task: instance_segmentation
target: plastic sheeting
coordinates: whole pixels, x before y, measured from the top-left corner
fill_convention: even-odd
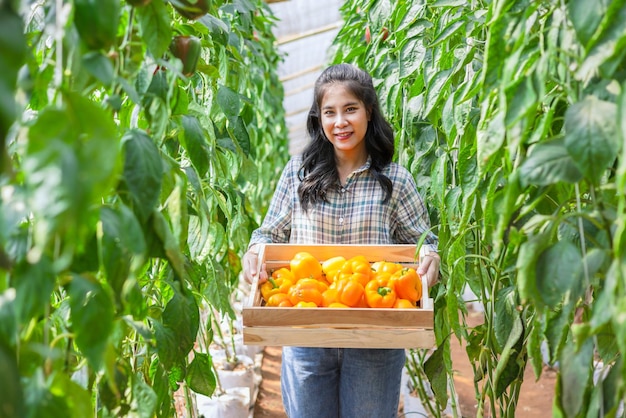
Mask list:
[[[281,2],[268,4],[278,20],[273,32],[277,39],[277,47],[284,56],[284,61],[279,64],[278,73],[283,84],[285,93],[284,104],[290,144],[289,151],[292,155],[301,152],[308,140],[306,132],[306,116],[312,100],[313,85],[322,70],[328,63],[328,51],[342,23],[339,10],[344,0],[290,0]]]

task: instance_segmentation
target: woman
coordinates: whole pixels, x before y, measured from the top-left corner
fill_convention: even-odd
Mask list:
[[[426,208],[410,173],[392,160],[394,153],[394,141],[392,128],[382,115],[371,75],[349,64],[339,64],[327,68],[316,81],[313,102],[307,118],[307,128],[311,141],[301,156],[294,156],[285,167],[263,223],[252,235],[249,248],[243,259],[244,277],[250,282],[258,274],[260,283],[268,279],[264,266],[259,269],[257,257],[257,243],[323,244],[414,244],[426,233],[424,245],[430,252],[422,261],[418,273],[427,275],[431,286],[438,278],[439,258],[436,252],[437,238],[429,230],[429,220]],[[283,347],[281,386],[284,405],[289,418],[356,417],[392,418],[397,416],[401,375],[406,353],[403,349],[352,349]]]

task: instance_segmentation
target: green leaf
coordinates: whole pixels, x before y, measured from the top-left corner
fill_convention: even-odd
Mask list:
[[[138,375],[132,375],[131,379],[132,381],[132,397],[131,408],[136,414],[136,418],[153,418],[155,415],[155,411],[157,407],[157,395],[153,389]]]
[[[582,265],[580,252],[578,248],[569,242],[560,241],[544,250],[538,258],[536,268],[536,285],[541,297],[541,301],[550,309],[555,308],[565,297],[573,289],[579,289],[581,285],[579,281]]]
[[[436,107],[443,107],[442,98],[447,91],[447,87],[450,83],[451,70],[444,70],[438,72],[429,80],[427,88],[427,95],[423,112],[427,117]]]
[[[523,374],[523,368],[520,364],[526,365],[524,360],[518,358],[521,351],[523,344],[524,327],[521,319],[519,315],[513,319],[511,330],[501,355],[495,368],[494,378],[497,382],[494,395],[498,400],[503,395],[510,384],[517,378]]]
[[[108,282],[114,290],[117,298],[121,300],[123,286],[130,273],[132,262],[147,251],[141,226],[130,209],[123,204],[117,208],[103,207],[100,212],[102,227],[101,249],[102,259]]]
[[[74,24],[79,34],[82,41],[91,49],[102,49],[107,50],[113,46],[116,40],[117,31],[120,20],[121,5],[121,1],[108,1],[104,3],[97,0],[74,0]]]
[[[428,46],[428,48],[432,48],[444,42],[454,35],[459,31],[464,28],[466,23],[464,18],[460,18],[451,22],[444,28],[440,31],[432,42]]]
[[[0,294],[0,342],[4,342],[8,346],[13,347],[17,347],[18,328],[18,324],[15,309],[15,303],[16,293],[14,288],[10,288],[1,293]]]
[[[463,6],[467,5],[467,2],[463,0],[438,0],[433,3],[434,4],[428,5],[433,8],[440,7],[452,7]]]
[[[599,0],[591,2],[587,0],[570,0],[567,4],[568,15],[576,33],[578,39],[583,46],[587,46],[598,28],[603,18],[606,14],[610,0]]]
[[[400,51],[400,59],[402,63],[399,70],[400,71],[399,76],[402,79],[412,76],[417,72],[422,65],[426,54],[426,49],[423,43],[423,40],[415,38],[411,38],[403,45]]]
[[[69,286],[70,304],[71,309],[70,316],[77,346],[85,356],[90,364],[96,371],[101,368],[109,337],[113,329],[114,312],[112,300],[100,284],[95,278],[74,274]]]
[[[599,392],[602,396],[601,398],[603,402],[603,410],[617,414],[617,409],[623,407],[622,402],[619,396],[619,390],[622,380],[623,357],[620,355],[612,366],[605,365],[610,369],[599,387]]]
[[[189,366],[187,375],[185,380],[190,389],[197,393],[210,397],[213,395],[217,384],[215,375],[212,368],[210,356],[205,353],[194,352],[194,357]]]
[[[51,391],[49,385],[51,381],[46,381],[43,374],[43,370],[37,369],[33,376],[28,380],[24,389],[26,405],[26,409],[28,412],[25,416],[29,417],[46,418],[71,417],[70,410],[67,403],[68,398],[57,394]]]
[[[509,128],[518,121],[534,111],[538,105],[538,96],[533,84],[532,78],[528,77],[524,77],[512,86],[507,89],[507,98],[508,106],[505,121],[505,125]]]
[[[230,302],[230,297],[232,290],[228,282],[223,279],[226,275],[221,265],[212,259],[208,259],[206,263],[206,288],[204,294],[207,298],[210,304],[220,312],[226,312],[233,316],[235,315]]]
[[[0,374],[2,377],[2,390],[0,390],[0,416],[4,418],[21,418],[26,416],[24,405],[24,395],[22,390],[21,375],[18,368],[17,355],[5,345],[5,340],[0,337]],[[0,309],[3,309],[2,301],[0,298]]]
[[[205,222],[201,216],[190,216],[189,223],[189,230],[188,243],[191,258],[196,261],[201,263],[205,261],[207,257],[216,252],[221,250],[214,247],[209,239],[209,222]]]
[[[171,397],[171,391],[168,382],[167,372],[160,363],[158,357],[154,357],[154,358],[150,365],[149,376],[152,382],[152,388],[157,396],[157,407],[155,416],[160,417],[171,417],[174,413],[172,406],[173,404]]]
[[[532,184],[541,186],[550,185],[561,181],[571,183],[576,183],[581,179],[582,175],[566,148],[563,140],[559,139],[541,143],[532,148],[528,156],[521,164],[519,170],[520,170],[519,177],[522,188]]]
[[[43,316],[46,311],[46,307],[50,305],[50,298],[56,285],[56,276],[51,262],[47,257],[43,257],[37,263],[30,263],[23,261],[16,266],[13,273],[13,281],[16,293],[15,303],[15,313],[20,324],[26,323],[32,318]]]
[[[180,244],[172,232],[170,225],[164,215],[159,211],[155,210],[152,215],[152,228],[158,238],[159,238],[166,256],[177,276],[183,280],[187,279],[185,270],[186,258],[180,248]]]
[[[626,5],[622,0],[610,2],[607,11],[603,16],[603,21],[601,27],[599,28],[600,34],[595,35],[588,53],[579,67],[576,73],[576,77],[581,80],[586,80],[593,76],[599,70],[606,70],[605,66],[608,65],[609,71],[604,75],[607,77],[612,77],[619,64],[624,55],[624,47],[626,43]]]
[[[503,111],[499,110],[486,122],[486,126],[480,126],[476,134],[477,146],[477,155],[480,169],[484,171],[490,162],[493,161],[493,155],[499,151],[504,143],[506,130],[504,125],[505,115]]]
[[[195,116],[188,116],[186,115],[182,117],[182,122],[184,133],[182,140],[182,143],[186,150],[189,157],[198,173],[199,177],[204,177],[208,171],[209,163],[209,156],[208,145],[204,131],[198,120]]]
[[[0,68],[2,68],[2,75],[0,78],[0,172],[4,172],[4,153],[5,139],[10,126],[12,125],[15,119],[17,109],[14,94],[16,87],[18,72],[22,66],[26,58],[27,48],[26,38],[24,35],[24,26],[21,18],[10,6],[8,1],[7,4],[2,3],[2,10],[0,13]]]
[[[538,257],[550,244],[550,236],[547,232],[531,236],[528,240],[521,245],[516,265],[518,272],[518,280],[517,282],[519,293],[523,303],[527,303],[530,300],[540,300],[540,296],[537,285],[536,267]]]
[[[580,170],[585,177],[597,183],[604,174],[606,169],[614,162],[621,145],[617,125],[617,106],[613,103],[597,99],[593,96],[588,96],[583,100],[570,106],[565,115],[565,146]]]
[[[100,52],[98,51],[91,51],[82,56],[82,64],[88,72],[102,83],[105,87],[110,87],[114,79],[115,74],[115,70],[110,59]]]
[[[91,393],[74,381],[67,375],[63,373],[54,373],[50,387],[50,391],[55,395],[61,397],[66,401],[69,412],[68,418],[83,418],[93,416],[93,409],[91,401]]]
[[[585,400],[585,393],[590,381],[590,373],[593,354],[593,339],[588,339],[583,345],[580,350],[576,351],[575,344],[566,344],[564,347],[560,357],[560,371],[559,382],[562,388],[561,397],[562,407],[568,417],[572,417],[577,416],[582,407]]]
[[[244,121],[241,117],[237,117],[232,127],[232,134],[235,140],[236,140],[244,155],[248,156],[250,152],[250,146],[251,146],[249,134]]]
[[[414,28],[418,20],[418,16],[423,16],[426,6],[425,1],[412,1],[405,5],[408,9],[398,15],[400,21],[397,26],[397,31],[400,32],[406,29],[410,28]],[[424,22],[427,22],[425,19]],[[432,27],[432,25],[429,21],[429,22]]]
[[[164,367],[169,370],[177,364],[185,364],[186,357],[193,347],[199,327],[199,310],[196,302],[190,291],[181,291],[178,283],[171,285],[174,292],[173,296],[167,304],[162,315],[162,323],[155,321],[153,322],[157,344],[157,349],[160,360]]]
[[[117,174],[115,171],[118,165],[119,139],[116,126],[110,114],[103,109],[99,105],[76,93],[65,93],[64,98],[64,107],[60,108],[48,107],[41,112],[34,125],[30,128],[27,155],[29,159],[29,164],[33,164],[32,170],[44,168],[51,165],[60,169],[63,176],[67,176],[68,195],[74,197],[73,203],[80,205],[73,209],[78,212],[86,209],[85,205],[101,202],[103,196],[110,192],[110,187]],[[33,184],[45,187],[45,181]]]
[[[544,361],[541,349],[544,342],[539,321],[534,320],[532,326],[529,327],[528,343],[526,347],[528,351],[531,364],[536,378],[538,379],[541,375],[544,365]]]
[[[444,346],[443,344],[438,347],[424,363],[424,371],[431,385],[434,394],[437,400],[440,405],[447,405],[448,400],[447,385],[447,372],[443,360]]]
[[[169,47],[173,35],[171,18],[166,6],[162,0],[153,0],[146,6],[133,9],[137,12],[137,17],[141,31],[141,36],[145,41],[149,50],[154,58],[158,59],[162,57]]]
[[[241,108],[241,101],[239,96],[236,92],[225,86],[220,85],[218,89],[217,96],[217,101],[220,107],[228,119],[234,121],[239,115]]]
[[[519,313],[517,310],[517,296],[513,287],[506,287],[499,291],[496,298],[495,313],[495,323],[494,328],[496,339],[500,348],[503,348],[509,339],[515,325],[515,323],[519,318]]]
[[[150,137],[143,131],[136,129],[131,129],[122,137],[124,153],[124,178],[129,191],[134,212],[138,215],[141,222],[146,222],[158,202],[161,189],[162,178],[164,171],[160,152]]]

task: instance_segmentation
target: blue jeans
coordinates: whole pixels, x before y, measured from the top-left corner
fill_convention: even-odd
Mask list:
[[[354,349],[283,347],[282,356],[281,390],[284,406],[289,418],[397,418],[402,369],[405,363],[405,349]]]

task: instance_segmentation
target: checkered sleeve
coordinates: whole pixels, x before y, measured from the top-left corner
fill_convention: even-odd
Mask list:
[[[397,170],[394,174],[394,190],[393,194],[396,200],[396,209],[393,226],[394,241],[401,243],[417,243],[423,234],[427,234],[423,245],[430,251],[437,251],[438,240],[435,234],[431,230],[430,221],[425,202],[418,191],[414,180],[410,173],[404,168],[400,166],[396,166]]]
[[[292,158],[285,167],[278,182],[277,186],[270,203],[268,210],[260,227],[252,232],[249,246],[256,244],[263,243],[288,243],[291,234],[292,214],[294,202],[294,196],[297,200],[297,171],[300,165]]]

